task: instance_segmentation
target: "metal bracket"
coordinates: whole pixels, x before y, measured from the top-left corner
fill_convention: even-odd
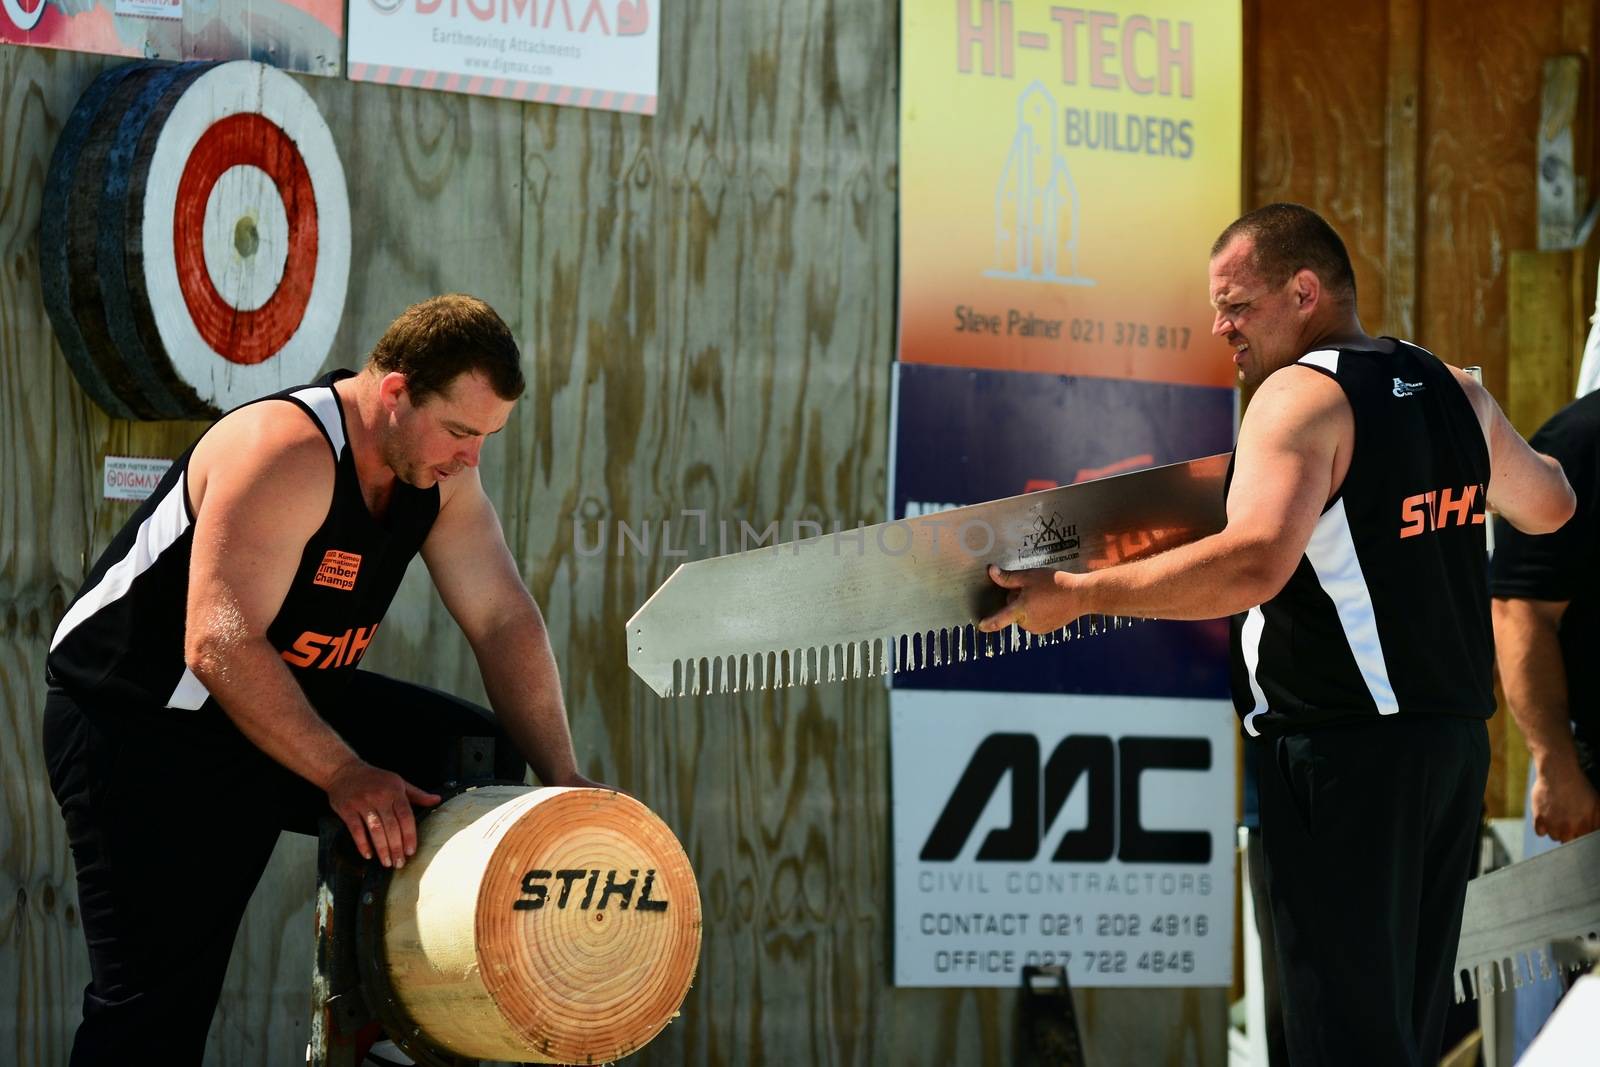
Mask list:
[[[1022,993],[1018,1001],[1019,1023],[1016,1063],[1032,1067],[1087,1067],[1072,994],[1066,968],[1059,965],[1025,965],[1021,971]]]

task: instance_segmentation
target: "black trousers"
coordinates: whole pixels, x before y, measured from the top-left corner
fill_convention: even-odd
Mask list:
[[[1275,925],[1286,1034],[1292,1067],[1360,1064],[1364,1067],[1434,1067],[1439,1059],[1467,882],[1473,868],[1489,760],[1487,729],[1480,719],[1399,716],[1272,739],[1259,768],[1260,808],[1268,892]]]
[[[55,687],[46,698],[44,737],[49,780],[63,813],[77,872],[79,904],[92,970],[71,1058],[72,1067],[160,1060],[167,1064],[199,1064],[243,912],[283,829],[315,834],[321,816],[331,812],[324,793],[270,759],[246,739],[222,713],[87,706]],[[363,758],[428,789],[454,775],[455,739],[476,736],[496,737],[496,776],[521,779],[527,768],[486,709],[429,689],[358,670],[339,706],[322,713]]]

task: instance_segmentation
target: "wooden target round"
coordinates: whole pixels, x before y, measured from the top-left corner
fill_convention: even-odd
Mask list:
[[[350,218],[344,175],[331,135],[312,100],[291,77],[260,63],[134,64],[107,72],[84,94],[57,147],[42,221],[45,297],[64,352],[89,394],[115,415],[149,418],[206,417],[267,393],[312,379],[327,356],[343,310],[349,268]]]
[[[122,357],[111,337],[96,257],[102,207],[110,207],[104,199],[105,174],[118,126],[147,80],[162,68],[140,61],[103,72],[83,93],[64,127],[53,154],[41,207],[40,254],[42,296],[64,356],[85,392],[108,413],[121,418],[157,419],[167,416],[145,393],[139,368]]]
[[[520,1062],[584,1063],[620,1060],[653,1039],[678,1011],[692,982],[699,957],[701,918],[698,890],[687,856],[668,827],[636,799],[607,790],[494,786],[463,792],[420,821],[417,853],[390,881],[383,926],[387,969],[394,997],[432,1043],[462,1056]]]
[[[46,0],[0,0],[0,4],[17,30],[25,32],[32,30],[41,20],[46,9]]]

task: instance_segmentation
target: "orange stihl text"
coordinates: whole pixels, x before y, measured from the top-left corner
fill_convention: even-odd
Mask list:
[[[1470,485],[1455,489],[1444,489],[1407,496],[1401,503],[1402,525],[1398,535],[1403,539],[1452,526],[1480,525],[1484,523],[1484,487],[1480,485]]]
[[[370,626],[352,628],[339,635],[327,635],[309,631],[304,632],[293,642],[292,646],[281,653],[283,659],[295,667],[325,669],[353,665],[360,660],[378,627],[376,623]]]

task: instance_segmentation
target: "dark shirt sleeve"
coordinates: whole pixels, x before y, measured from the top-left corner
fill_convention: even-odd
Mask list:
[[[1572,601],[1582,591],[1593,588],[1595,559],[1599,552],[1597,515],[1600,511],[1600,480],[1597,476],[1597,453],[1600,449],[1600,392],[1580,399],[1554,415],[1529,441],[1536,450],[1558,459],[1577,496],[1577,510],[1569,522],[1553,534],[1536,536],[1520,533],[1502,518],[1496,517],[1490,591],[1494,597],[1563,601]]]

